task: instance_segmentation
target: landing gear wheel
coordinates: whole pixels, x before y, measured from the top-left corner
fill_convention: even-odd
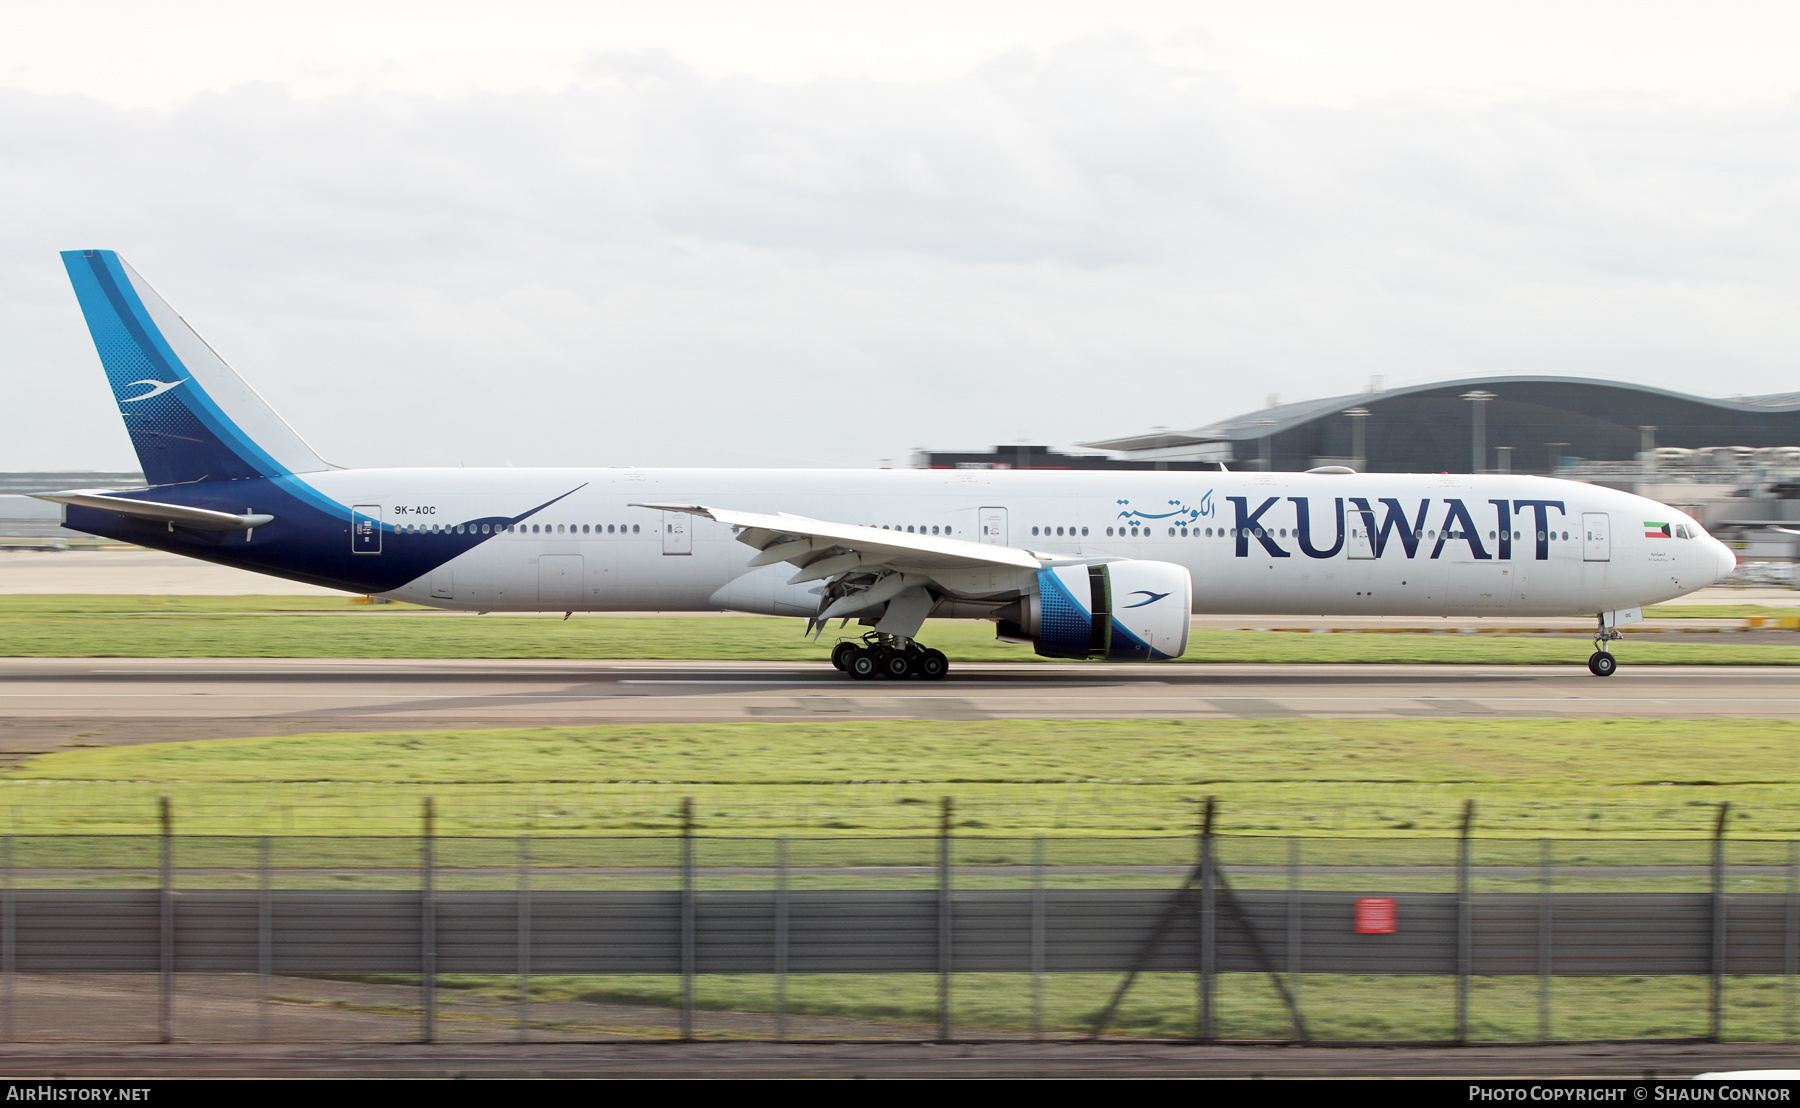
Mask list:
[[[948,667],[947,658],[940,650],[928,649],[921,653],[915,664],[915,670],[923,680],[941,680],[947,675]]]
[[[882,676],[891,680],[903,680],[911,676],[914,668],[913,660],[907,653],[900,651],[884,651],[878,662]]]
[[[833,666],[840,671],[846,671],[848,659],[852,653],[863,648],[852,642],[844,641],[836,644],[833,648],[830,656]]]
[[[1608,652],[1598,651],[1591,655],[1588,661],[1588,667],[1593,675],[1600,677],[1608,677],[1613,675],[1617,668],[1617,660]]]
[[[846,656],[844,670],[852,679],[867,680],[874,678],[878,672],[878,659],[875,653],[865,648],[853,646]]]

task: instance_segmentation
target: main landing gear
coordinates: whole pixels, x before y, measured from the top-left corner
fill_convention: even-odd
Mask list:
[[[892,680],[902,680],[915,676],[928,680],[942,680],[948,673],[947,657],[940,651],[923,647],[915,641],[909,639],[903,644],[896,637],[871,633],[861,642],[841,641],[832,649],[831,660],[834,667],[859,680],[868,680],[879,676]]]
[[[1608,649],[1609,642],[1622,639],[1622,633],[1616,629],[1608,627],[1603,614],[1599,619],[1595,640],[1596,651],[1589,658],[1588,667],[1593,675],[1600,677],[1610,677],[1617,671],[1618,662]]]

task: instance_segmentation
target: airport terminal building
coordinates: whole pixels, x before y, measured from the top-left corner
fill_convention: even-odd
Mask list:
[[[1082,444],[1145,462],[1180,459],[1225,461],[1233,467],[1292,471],[1337,464],[1375,472],[1548,472],[1588,462],[1637,462],[1649,450],[1671,465],[1695,462],[1695,453],[1723,449],[1735,460],[1744,451],[1789,451],[1778,456],[1788,464],[1800,463],[1800,393],[1714,399],[1601,380],[1557,377],[1506,376],[1470,379],[1304,401],[1248,413],[1188,431],[1160,430]]]
[[[1341,465],[1367,472],[1525,472],[1593,482],[1632,491],[1687,510],[1736,544],[1743,558],[1800,559],[1800,543],[1775,527],[1800,527],[1800,393],[1716,399],[1597,379],[1536,376],[1496,376],[1390,389],[1277,405],[1188,430],[1157,429],[1079,444],[1104,456],[1062,455],[1043,447],[1001,447],[989,454],[921,452],[914,464],[940,467],[1199,469],[1218,467],[1286,471]]]

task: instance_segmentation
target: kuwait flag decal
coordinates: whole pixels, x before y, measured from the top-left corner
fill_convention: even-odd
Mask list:
[[[1672,538],[1672,526],[1668,523],[1664,522],[1644,521],[1645,538]]]

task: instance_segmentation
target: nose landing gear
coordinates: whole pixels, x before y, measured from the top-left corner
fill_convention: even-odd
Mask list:
[[[940,651],[924,647],[910,639],[903,644],[894,637],[871,632],[861,643],[849,641],[840,642],[832,649],[831,660],[836,668],[859,680],[873,679],[878,676],[893,680],[903,680],[913,676],[928,680],[940,680],[947,676],[948,664],[946,656]]]
[[[1607,647],[1610,642],[1622,639],[1622,633],[1616,629],[1607,626],[1604,614],[1599,617],[1595,640],[1596,651],[1588,659],[1588,668],[1593,675],[1600,677],[1610,677],[1616,672],[1618,663]]]

